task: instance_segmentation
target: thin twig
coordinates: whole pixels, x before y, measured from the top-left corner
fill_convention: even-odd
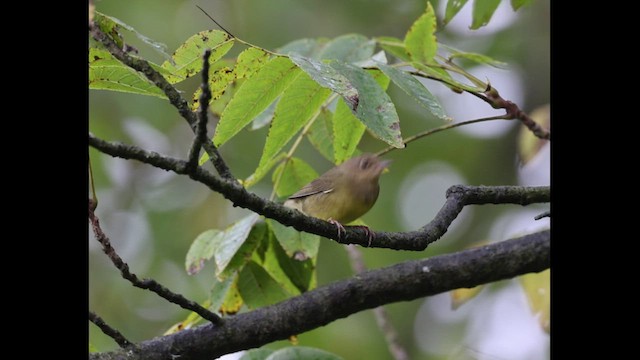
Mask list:
[[[333,224],[317,218],[307,216],[300,212],[268,200],[249,192],[238,183],[222,179],[199,167],[192,173],[185,172],[185,161],[142,149],[135,146],[109,142],[100,139],[89,133],[89,145],[111,156],[137,160],[165,170],[188,176],[227,198],[236,206],[246,208],[298,230],[319,235],[346,244],[358,244],[364,246],[369,243],[370,238],[365,230],[359,227],[346,227],[346,231],[338,238]],[[465,206],[485,204],[514,204],[525,205],[550,201],[550,186],[535,187],[513,186],[473,186],[453,185],[447,191],[447,200],[435,217],[419,230],[410,232],[388,232],[376,231],[370,247],[388,248],[400,250],[422,251],[431,243],[437,240],[445,234],[448,228]]]
[[[155,293],[163,298],[184,308],[192,311],[215,324],[220,324],[224,321],[220,317],[192,301],[187,299],[181,295],[173,292],[152,279],[140,279],[134,274],[129,271],[129,267],[116,252],[111,244],[109,239],[100,227],[99,220],[94,212],[95,207],[92,200],[89,198],[89,218],[91,222],[93,231],[97,240],[102,244],[103,250],[118,270],[120,270],[122,277],[131,282],[136,287],[149,290]]]
[[[493,102],[492,106],[495,108],[503,108],[512,119],[518,119],[531,131],[539,138],[547,140],[550,140],[550,131],[544,128],[537,123],[527,114],[523,111],[513,102],[502,98],[496,89],[490,86],[485,92],[487,98]]]
[[[387,312],[383,306],[380,306],[373,309],[376,321],[384,336],[391,354],[395,360],[408,360],[409,358],[407,351],[399,342],[399,334],[393,325]],[[345,247],[348,254],[352,268],[357,275],[363,273],[367,270],[362,257],[362,252],[354,245],[348,245]]]
[[[546,217],[551,217],[551,213],[550,211],[546,211],[534,217],[534,220],[539,220]]]
[[[93,312],[89,310],[89,320],[93,323],[105,334],[110,337],[123,349],[128,347],[134,345],[134,344],[124,337],[119,331],[114,328],[110,326],[99,316]]]
[[[202,146],[207,140],[207,125],[209,102],[212,96],[208,82],[209,82],[209,69],[210,67],[209,60],[211,53],[211,49],[205,49],[203,56],[203,65],[202,74],[201,93],[199,100],[198,120],[196,128],[195,135],[192,145],[189,152],[187,167],[190,172],[198,166],[198,157]]]
[[[132,56],[121,49],[112,38],[107,35],[93,22],[89,27],[91,33],[94,39],[101,43],[112,55],[126,65],[137,71],[141,72],[153,83],[164,92],[172,105],[177,109],[179,113],[187,122],[194,133],[197,131],[197,116],[189,107],[188,103],[180,94],[175,87],[171,84],[157,71],[146,60]],[[234,177],[213,143],[207,140],[203,145],[217,171],[223,178],[236,181]]]
[[[226,29],[221,25],[212,17],[203,9],[198,5],[194,5],[200,10],[210,19],[219,27],[230,36],[233,38],[237,38],[233,35]]]
[[[89,175],[89,179],[91,187],[92,197],[94,209],[97,207],[98,201],[97,194],[95,190],[95,184],[93,176],[91,160],[89,156],[88,158]]]
[[[495,120],[504,120],[509,119],[504,115],[500,115],[498,116],[487,117],[449,124],[445,125],[432,129],[426,131],[409,137],[403,140],[403,142],[405,145],[420,138],[428,136],[438,132],[462,126],[480,122]],[[397,148],[394,147],[389,147],[376,153],[377,157],[383,155]]]

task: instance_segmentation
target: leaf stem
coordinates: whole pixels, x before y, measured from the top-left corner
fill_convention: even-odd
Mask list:
[[[425,131],[409,137],[403,140],[405,144],[426,136],[442,131],[465,125],[481,122],[495,120],[511,120],[507,115],[500,115],[498,116],[486,117],[450,124],[445,125]],[[376,153],[377,157],[383,155],[395,149],[395,147],[389,147]]]

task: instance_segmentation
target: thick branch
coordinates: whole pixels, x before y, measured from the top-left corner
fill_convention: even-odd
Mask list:
[[[222,319],[198,304],[186,298],[179,294],[171,292],[170,290],[152,279],[139,279],[135,274],[130,272],[129,267],[116,252],[111,244],[109,239],[100,227],[99,219],[95,215],[95,203],[90,198],[89,203],[89,218],[91,222],[93,231],[97,240],[102,244],[103,250],[118,270],[120,270],[122,277],[131,282],[133,286],[152,291],[161,297],[186,309],[195,312],[205,319],[210,321],[215,324],[220,324]]]
[[[357,244],[365,246],[369,241],[366,231],[358,227],[346,227],[346,232],[338,239],[335,225],[313,217],[309,217],[297,211],[260,197],[247,191],[239,183],[222,179],[199,167],[192,173],[185,172],[186,161],[166,156],[134,146],[104,141],[89,133],[89,145],[111,156],[137,160],[165,170],[187,175],[233,202],[234,206],[246,208],[298,230],[316,234],[346,244]],[[412,232],[375,232],[370,246],[374,247],[418,251],[424,250],[428,245],[443,236],[452,222],[466,205],[479,204],[516,204],[525,205],[550,201],[550,187],[492,186],[468,186],[456,185],[447,190],[447,200],[435,218],[422,228]]]
[[[175,87],[168,82],[159,72],[152,68],[149,62],[143,59],[133,57],[119,47],[112,38],[107,35],[95,24],[91,22],[89,29],[93,38],[99,42],[116,58],[129,67],[144,74],[148,79],[164,92],[172,105],[177,109],[179,113],[188,123],[194,133],[197,133],[197,125],[198,121],[195,113],[191,111],[186,100],[180,94]],[[210,141],[206,141],[203,145],[204,149],[209,155],[214,166],[220,175],[226,179],[234,179],[230,170],[220,155],[216,147]]]
[[[468,288],[487,283],[510,278],[527,273],[542,271],[550,267],[550,231],[546,230],[514,239],[504,241],[481,247],[426,259],[406,262],[381,269],[368,271],[349,279],[336,282],[279,303],[229,318],[220,326],[205,325],[147,341],[138,344],[139,354],[125,355],[125,351],[119,350],[110,353],[90,354],[90,359],[164,359],[178,358],[185,360],[216,358],[224,354],[256,347],[322,326],[360,311],[399,301],[407,301],[460,288]]]

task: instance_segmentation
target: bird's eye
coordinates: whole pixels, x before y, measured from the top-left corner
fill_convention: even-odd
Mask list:
[[[359,167],[364,170],[365,169],[366,169],[370,166],[371,162],[369,158],[362,158],[359,163]]]

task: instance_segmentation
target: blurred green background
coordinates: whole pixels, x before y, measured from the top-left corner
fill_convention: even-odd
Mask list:
[[[199,302],[207,297],[214,268],[209,263],[197,276],[189,276],[184,269],[184,258],[194,237],[209,228],[224,228],[250,212],[234,207],[221,196],[188,179],[140,163],[111,158],[89,148],[100,203],[96,213],[115,248],[138,276],[153,278],[169,288]],[[198,31],[217,28],[195,5],[201,6],[235,36],[270,50],[302,37],[332,37],[349,33],[403,38],[408,28],[424,12],[425,0],[370,1],[306,0],[167,1],[149,0],[99,0],[95,2],[96,10],[121,20],[148,37],[166,44],[170,53],[185,40]],[[380,197],[371,211],[362,218],[375,230],[394,231],[415,230],[430,220],[444,202],[446,189],[453,184],[486,185],[549,185],[548,147],[526,167],[519,166],[517,154],[519,123],[498,121],[440,133],[409,144],[407,148],[384,156],[393,160],[390,171],[382,176]],[[491,285],[470,303],[453,312],[447,295],[388,305],[388,310],[412,359],[548,359],[549,336],[540,331],[513,279]],[[481,79],[488,79],[504,98],[513,100],[526,112],[549,102],[550,76],[549,1],[534,0],[515,14],[504,0],[488,26],[478,31],[469,31],[471,3],[467,5],[449,25],[437,33],[439,41],[463,50],[482,53],[510,64],[504,71],[481,66],[470,71]],[[93,90],[89,91],[89,130],[102,139],[131,143],[169,155],[185,158],[193,136],[187,124],[167,102],[158,98]],[[134,342],[161,335],[173,324],[185,318],[189,313],[149,292],[135,288],[120,277],[90,233],[89,244],[89,307]],[[531,218],[549,207],[486,206],[465,208],[448,233],[424,252],[395,251],[384,249],[362,249],[367,267],[374,268],[460,250],[476,241],[499,241],[539,226],[548,225],[548,221],[530,222]],[[319,347],[348,359],[391,359],[372,312],[365,311],[299,336],[300,345]],[[257,166],[267,129],[244,131],[219,149],[236,176],[245,179]],[[502,114],[472,96],[456,94],[434,82],[425,85],[440,98],[447,113],[457,121]],[[392,84],[388,93],[396,104],[404,137],[442,125]],[[351,276],[352,272],[342,245],[323,239],[317,265],[319,286]],[[321,173],[332,166],[307,143],[297,153]],[[117,348],[111,339],[89,324],[90,342],[101,351]],[[140,55],[160,64],[165,59],[126,32],[125,39],[140,50]],[[359,149],[374,152],[387,146],[366,134]],[[178,85],[188,99],[199,84],[196,78]],[[271,183],[268,176],[251,191],[268,197]],[[445,12],[442,2],[432,1],[439,20]],[[276,348],[290,344],[283,340],[266,346]],[[499,313],[511,313],[510,321],[501,320]],[[237,44],[228,56],[234,56],[243,47]],[[500,332],[508,332],[515,339],[506,339]]]

